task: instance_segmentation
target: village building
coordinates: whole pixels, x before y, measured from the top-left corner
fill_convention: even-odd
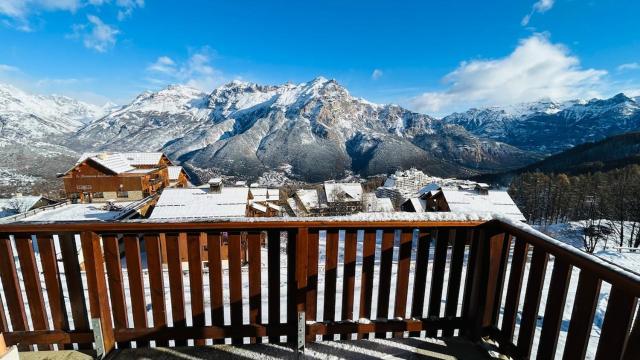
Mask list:
[[[0,199],[0,218],[6,217],[28,212],[40,208],[57,203],[58,202],[43,196],[25,196],[21,194],[16,194],[13,198],[8,198]]]
[[[148,219],[158,221],[181,221],[199,219],[232,218],[246,217],[248,213],[249,195],[249,188],[244,186],[238,187],[225,186],[220,178],[210,179],[207,184],[196,188],[170,188],[164,189],[158,201]],[[182,261],[187,261],[186,238],[179,241],[180,254]],[[224,233],[221,251],[222,258],[226,260],[228,253],[228,236]],[[201,252],[203,261],[207,261],[208,256],[206,240],[201,239]],[[246,243],[243,242],[242,258],[246,258]]]
[[[139,200],[157,193],[162,189],[169,186],[168,166],[172,165],[170,161],[163,153],[157,152],[153,153],[84,153],[75,165],[65,173],[61,175],[67,197],[72,200],[85,203],[113,201],[130,201]]]
[[[363,196],[363,211],[368,212],[391,212],[395,211],[393,204],[390,198],[379,198],[373,193],[364,193]]]
[[[297,216],[301,217],[310,216],[337,216],[348,215],[360,212],[366,212],[365,195],[361,183],[338,183],[331,181],[327,181],[320,187],[312,189],[305,189],[297,190],[291,198],[287,199],[286,207],[287,213],[291,216]]]
[[[189,177],[183,167],[179,166],[172,166],[167,166],[169,181],[169,187],[176,188],[182,188],[189,187],[190,183]]]
[[[282,216],[282,207],[280,203],[280,193],[279,189],[267,188],[253,186],[249,188],[249,206],[247,215],[251,217],[271,217]]]
[[[376,196],[379,198],[390,198],[393,204],[397,206],[416,194],[419,189],[438,178],[432,177],[417,169],[411,168],[412,169],[401,171],[397,171],[386,179],[384,185],[376,189]]]
[[[421,194],[417,197],[413,197],[405,201],[401,206],[401,211],[414,212],[448,212],[471,213],[484,213],[488,212],[505,216],[518,221],[527,221],[522,213],[507,192],[503,190],[490,190],[488,185],[483,183],[479,183],[471,188],[470,186],[456,187],[443,187],[431,185],[421,190]]]

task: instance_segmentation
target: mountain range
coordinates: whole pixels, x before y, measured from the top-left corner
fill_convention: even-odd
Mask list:
[[[438,119],[393,105],[375,104],[353,96],[333,79],[317,78],[306,83],[272,86],[236,81],[224,85],[208,93],[180,85],[173,85],[156,92],[144,92],[127,105],[98,107],[66,97],[32,95],[11,86],[0,85],[0,148],[6,156],[0,157],[0,185],[12,186],[25,181],[37,182],[65,169],[84,151],[163,151],[173,160],[182,164],[197,178],[218,174],[254,179],[267,172],[279,172],[290,178],[313,182],[355,173],[365,176],[390,172],[400,168],[417,167],[433,175],[466,177],[478,174],[516,169],[578,144],[640,129],[640,101],[621,94],[605,100],[575,101],[560,103],[545,101],[514,106],[473,109]]]

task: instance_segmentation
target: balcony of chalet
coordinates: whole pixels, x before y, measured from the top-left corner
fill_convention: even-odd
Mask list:
[[[88,354],[100,358],[282,358],[291,357],[327,358],[528,359],[640,359],[640,322],[637,318],[640,276],[541,234],[523,224],[492,215],[439,213],[419,214],[396,213],[329,218],[266,218],[179,222],[133,221],[68,223],[21,223],[0,225],[0,357],[12,348],[28,359]],[[225,246],[229,260],[222,260],[221,251]]]

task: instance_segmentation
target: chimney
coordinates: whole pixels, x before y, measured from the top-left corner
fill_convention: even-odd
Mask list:
[[[208,181],[209,186],[209,193],[213,193],[217,194],[221,193],[223,185],[222,183],[222,179],[220,178],[213,178]]]

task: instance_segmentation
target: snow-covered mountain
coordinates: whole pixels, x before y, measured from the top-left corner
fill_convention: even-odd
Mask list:
[[[455,113],[444,118],[443,121],[448,124],[460,125],[475,135],[507,143],[526,150],[548,153],[555,153],[589,141],[597,141],[613,135],[640,130],[640,99],[627,97],[622,93],[604,100],[596,99],[585,101],[572,101],[561,103],[545,101],[508,107],[495,107],[480,109],[471,109],[462,113]]]
[[[0,84],[0,150],[1,154],[0,163],[0,191],[4,187],[15,187],[20,188],[20,183],[29,186],[39,179],[55,177],[56,172],[73,163],[72,160],[77,156],[76,152],[66,146],[66,139],[86,123],[94,120],[104,115],[109,109],[86,103],[64,96],[53,95],[49,96],[31,94],[10,85]]]
[[[100,150],[163,150],[172,158],[184,162],[193,168],[206,168],[230,175],[256,177],[270,170],[286,168],[294,175],[310,182],[343,176],[346,171],[354,171],[365,175],[382,173],[415,165],[435,175],[459,175],[515,167],[537,158],[529,153],[496,141],[480,139],[458,126],[449,125],[428,116],[412,112],[395,105],[379,105],[351,96],[346,89],[333,80],[318,78],[306,83],[265,86],[237,81],[221,86],[208,95],[183,86],[172,86],[155,93],[144,93],[127,106],[83,127],[73,138],[76,148]]]

